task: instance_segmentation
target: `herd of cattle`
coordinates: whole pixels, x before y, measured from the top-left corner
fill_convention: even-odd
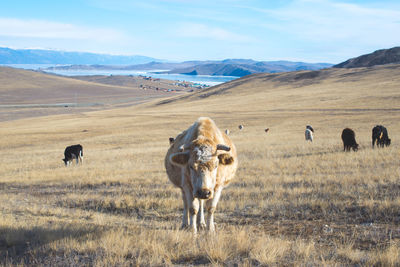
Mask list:
[[[391,144],[391,140],[388,135],[387,129],[384,126],[380,125],[376,125],[372,130],[372,147],[374,147],[376,142],[376,144],[379,147],[389,146]],[[350,151],[350,148],[357,152],[359,145],[356,141],[355,138],[355,133],[352,129],[348,128],[345,128],[342,132],[341,138],[342,138],[343,143],[344,147],[344,151]]]
[[[195,234],[198,229],[206,228],[213,233],[215,229],[214,222],[214,213],[224,187],[228,185],[234,177],[238,164],[237,154],[235,146],[229,137],[229,130],[221,131],[212,119],[205,117],[200,117],[197,121],[186,130],[181,133],[175,138],[169,137],[170,146],[165,157],[165,167],[169,180],[177,187],[181,189],[183,205],[182,228],[190,228]],[[376,125],[372,131],[372,144],[373,148],[375,144],[379,147],[389,146],[391,142],[388,136],[387,129],[381,125]],[[67,167],[75,158],[77,163],[83,161],[83,150],[82,145],[77,145],[69,146],[65,149],[63,161]],[[341,136],[344,147],[344,151],[350,151],[350,149],[357,151],[359,146],[355,139],[355,134],[353,130],[349,128],[345,128],[342,132]],[[314,130],[310,125],[306,125],[305,139],[312,142]],[[207,222],[206,224],[204,213],[204,207],[207,211]],[[244,126],[239,124],[239,130],[243,130]],[[265,132],[268,132],[269,128],[265,128]]]
[[[376,145],[379,147],[389,146],[391,144],[391,140],[388,135],[387,129],[381,125],[376,125],[372,130],[372,147]],[[342,130],[341,138],[343,142],[344,151],[350,151],[350,149],[357,151],[359,147],[355,139],[355,133],[351,128],[346,128]],[[312,142],[313,138],[314,129],[308,124],[305,131],[305,139]]]

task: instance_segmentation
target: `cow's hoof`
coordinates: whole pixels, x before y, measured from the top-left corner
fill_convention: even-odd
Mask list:
[[[180,230],[189,230],[190,229],[189,225],[181,225]]]
[[[205,223],[200,223],[199,226],[199,230],[206,230],[206,228],[207,228]]]

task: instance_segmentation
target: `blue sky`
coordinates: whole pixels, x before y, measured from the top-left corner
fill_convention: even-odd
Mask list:
[[[339,63],[349,58],[372,52],[378,49],[389,48],[400,45],[400,1],[356,0],[249,0],[245,1],[233,0],[148,0],[142,1],[106,0],[71,0],[67,1],[27,0],[7,0],[1,2],[0,15],[0,46],[15,48],[36,48],[72,51],[81,51],[125,55],[142,55],[171,60],[196,60],[236,58],[251,58],[257,60],[289,60],[298,61]]]

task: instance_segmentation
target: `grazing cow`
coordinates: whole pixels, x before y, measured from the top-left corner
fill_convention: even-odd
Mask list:
[[[172,137],[170,137],[169,140],[170,145],[172,145],[173,144],[175,139]]]
[[[72,159],[76,159],[76,164],[80,163],[79,162],[83,163],[83,149],[81,145],[79,144],[75,145],[74,145],[66,147],[65,151],[64,152],[64,159],[61,159],[64,161],[65,165],[66,166],[70,165],[70,163],[74,160]]]
[[[344,151],[350,151],[350,147],[351,149],[352,147],[353,151],[357,151],[359,146],[356,142],[355,137],[355,133],[352,129],[348,128],[345,128],[342,132],[341,138],[342,138],[343,143],[344,147]]]
[[[226,135],[229,135],[230,133],[229,129],[226,129],[225,132]]]
[[[376,125],[372,130],[372,147],[374,148],[375,141],[377,145],[379,147],[389,146],[391,144],[391,140],[388,136],[388,134],[387,130],[384,126],[380,125]]]
[[[265,130],[266,134],[269,130],[269,128],[265,128],[264,132]]]
[[[240,125],[238,126],[239,130],[241,130],[245,127],[242,125]]]
[[[312,143],[313,139],[313,131],[308,128],[306,128],[305,133],[305,140],[307,141],[311,141]]]
[[[168,177],[173,184],[181,189],[184,207],[182,222],[182,228],[189,226],[195,234],[197,231],[197,218],[199,214],[200,227],[205,227],[205,223],[203,211],[204,201],[205,203],[208,215],[207,220],[207,227],[209,231],[214,232],[214,219],[213,215],[222,192],[223,188],[228,185],[235,175],[238,163],[236,149],[228,136],[218,129],[214,121],[206,117],[201,117],[191,126],[176,137],[174,143],[169,149],[165,158],[165,166]]]

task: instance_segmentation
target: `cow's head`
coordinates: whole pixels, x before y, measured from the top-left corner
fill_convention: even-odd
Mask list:
[[[69,162],[69,159],[68,161],[65,157],[63,160],[62,158],[63,162],[64,160],[65,166],[68,166]]]
[[[388,146],[390,146],[391,142],[391,139],[389,138],[388,137],[385,141],[385,145]]]
[[[185,147],[183,152],[174,153],[170,157],[171,162],[176,165],[185,167],[190,174],[190,177],[193,189],[193,196],[196,198],[205,199],[209,199],[213,198],[214,189],[216,184],[216,179],[219,165],[231,165],[234,161],[233,157],[228,153],[223,153],[223,151],[230,151],[230,147],[225,145],[220,144],[216,145],[206,140],[194,140],[189,146]]]
[[[359,147],[359,144],[355,143],[354,144],[352,147],[353,151],[358,151]]]

